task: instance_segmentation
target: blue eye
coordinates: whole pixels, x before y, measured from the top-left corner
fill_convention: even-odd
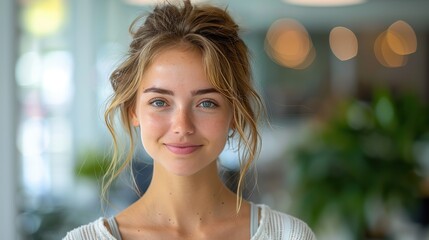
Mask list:
[[[161,100],[153,100],[155,101],[151,101],[150,104],[151,105],[155,107],[163,107],[167,106],[167,103],[165,101]]]
[[[209,101],[204,101],[200,103],[199,106],[203,108],[213,108],[217,107],[217,104],[213,103],[215,102]]]

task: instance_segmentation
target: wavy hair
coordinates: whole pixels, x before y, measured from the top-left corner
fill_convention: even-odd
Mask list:
[[[249,51],[242,39],[238,36],[239,28],[226,10],[210,5],[192,5],[189,0],[185,0],[182,4],[176,5],[169,3],[156,6],[148,16],[140,16],[132,23],[129,30],[132,38],[127,55],[122,63],[111,74],[110,81],[114,91],[105,112],[105,121],[113,139],[113,154],[109,169],[104,178],[103,183],[102,196],[106,196],[108,188],[121,172],[131,164],[134,153],[135,134],[131,122],[130,114],[135,108],[137,92],[144,72],[156,56],[165,49],[172,47],[189,47],[201,52],[206,75],[211,84],[226,98],[233,108],[233,131],[231,136],[237,138],[240,166],[240,172],[237,189],[237,212],[241,205],[243,188],[245,177],[260,149],[260,135],[258,131],[258,119],[263,110],[262,100],[254,88],[252,82]],[[121,147],[115,121],[117,121],[118,113],[129,143]]]

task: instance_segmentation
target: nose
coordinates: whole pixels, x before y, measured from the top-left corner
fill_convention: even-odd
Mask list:
[[[193,121],[192,114],[188,111],[184,109],[179,109],[175,111],[173,118],[172,125],[172,129],[175,134],[182,135],[190,135],[194,133],[195,131],[195,127]]]

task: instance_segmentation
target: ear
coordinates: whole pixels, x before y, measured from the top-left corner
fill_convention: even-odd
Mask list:
[[[230,138],[234,135],[235,135],[236,128],[234,123],[232,120],[231,123],[229,127],[228,136],[228,138]]]
[[[230,127],[229,125],[230,130],[235,130],[236,128],[234,121],[234,118],[232,118],[230,122]]]
[[[138,127],[139,126],[139,122],[136,114],[133,110],[131,111],[130,111],[129,115],[131,122],[134,127]]]

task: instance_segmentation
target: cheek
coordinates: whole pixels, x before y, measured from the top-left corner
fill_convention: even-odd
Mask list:
[[[168,127],[166,126],[168,125],[166,120],[164,117],[157,115],[159,114],[143,113],[145,114],[141,114],[140,121],[140,127],[141,131],[142,141],[147,137],[156,138],[158,138],[160,134],[164,133]]]
[[[154,127],[156,128],[161,126],[164,121],[165,121],[163,117],[161,117],[157,114],[145,113],[143,113],[141,119],[140,124],[144,125],[146,127]]]
[[[219,142],[219,144],[226,143],[227,137],[228,137],[229,127],[229,121],[225,121],[225,119],[214,120],[212,119],[211,121],[207,121],[201,128],[202,131],[204,131],[206,136],[211,136]]]

